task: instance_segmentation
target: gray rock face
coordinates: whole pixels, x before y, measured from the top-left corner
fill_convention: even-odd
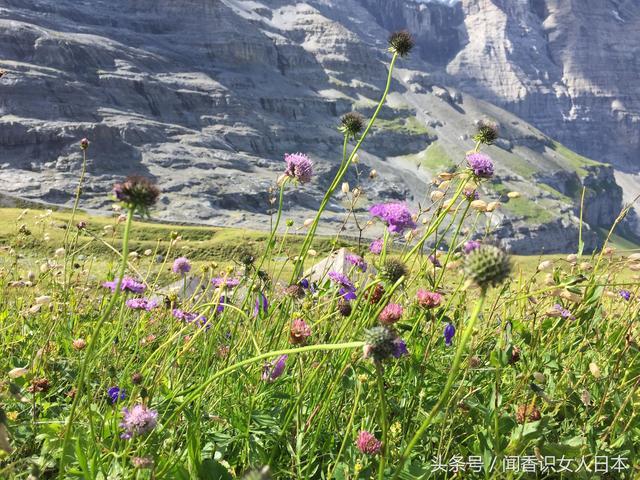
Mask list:
[[[484,194],[497,199],[510,189],[522,192],[531,205],[526,207],[508,203],[501,218],[506,243],[518,250],[522,228],[548,229],[538,242],[548,251],[566,249],[577,236],[576,193],[584,185],[591,189],[589,221],[593,227],[605,226],[618,212],[622,196],[611,169],[576,155],[550,139],[548,134],[620,169],[637,169],[637,164],[612,157],[636,151],[640,140],[635,129],[639,95],[633,41],[637,7],[626,5],[614,8],[621,19],[598,18],[600,32],[613,43],[582,46],[581,25],[594,18],[583,14],[577,26],[559,20],[574,11],[559,1],[515,2],[470,0],[451,6],[395,0],[261,0],[0,0],[0,67],[8,72],[0,81],[0,189],[13,195],[70,205],[82,159],[78,143],[83,136],[91,140],[84,208],[107,209],[112,182],[129,173],[139,173],[156,177],[164,192],[155,216],[166,219],[258,228],[267,225],[274,182],[283,169],[284,152],[307,151],[316,164],[317,176],[310,186],[286,192],[286,215],[299,221],[312,215],[341,161],[341,137],[336,127],[342,114],[354,109],[371,116],[386,80],[388,30],[406,26],[418,36],[419,52],[397,66],[391,94],[363,151],[358,169],[348,172],[348,182],[362,187],[369,201],[403,199],[424,204],[432,175],[459,163],[473,144],[469,134],[476,119],[489,116],[502,124],[503,140],[488,150],[497,162],[498,178]],[[345,209],[337,197],[325,213],[326,231],[343,221]],[[613,78],[603,74],[610,59],[625,59],[633,65]],[[376,180],[367,179],[371,168],[380,172]],[[604,15],[596,0],[592,8]],[[614,32],[618,23],[626,35]]]

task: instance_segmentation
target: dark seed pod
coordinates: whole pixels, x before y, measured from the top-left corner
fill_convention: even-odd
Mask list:
[[[342,116],[339,129],[343,134],[349,138],[354,138],[363,130],[364,126],[364,121],[363,116],[356,112],[350,112]]]
[[[350,302],[343,298],[339,298],[337,306],[338,310],[342,316],[347,317],[351,314],[352,310],[352,306]]]
[[[414,41],[412,35],[408,31],[404,30],[402,31],[398,31],[391,34],[388,41],[389,45],[389,50],[393,53],[397,53],[400,57],[404,57],[408,55],[414,46]]]
[[[474,140],[483,144],[490,145],[494,143],[499,137],[499,129],[497,124],[493,122],[486,120],[479,120],[477,123],[477,129],[476,133],[473,137]]]
[[[124,182],[115,184],[113,188],[113,192],[117,200],[123,202],[128,208],[132,208],[144,214],[148,213],[148,211],[156,202],[160,194],[158,187],[149,179],[145,177],[137,175],[133,175],[126,178]]]

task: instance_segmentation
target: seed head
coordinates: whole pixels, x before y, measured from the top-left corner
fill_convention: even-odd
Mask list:
[[[380,362],[394,355],[396,351],[396,346],[395,342],[398,337],[395,331],[386,327],[374,327],[365,331],[365,344],[364,348],[365,358],[372,358],[375,362]]]
[[[337,308],[339,312],[342,316],[347,317],[351,315],[352,311],[352,306],[350,301],[343,297],[342,297],[338,300],[337,307]]]
[[[490,245],[482,245],[471,252],[466,256],[464,267],[466,274],[483,290],[500,285],[508,278],[511,270],[511,265],[509,257],[504,251],[497,247]]]
[[[487,120],[482,119],[477,122],[477,130],[473,138],[476,142],[480,142],[482,144],[490,145],[494,143],[499,137],[499,129],[498,125],[494,122]]]
[[[129,208],[134,209],[143,214],[147,214],[149,209],[155,204],[160,194],[158,187],[149,179],[145,177],[137,175],[133,175],[126,178],[124,182],[115,184],[113,190],[116,199],[123,203]]]
[[[363,130],[364,126],[364,121],[363,116],[356,112],[350,112],[342,116],[339,129],[347,138],[354,138]]]
[[[415,43],[411,34],[405,30],[401,30],[403,31],[398,31],[391,34],[388,41],[389,45],[389,51],[393,53],[397,54],[401,57],[406,57],[414,47]]]
[[[88,149],[89,145],[89,141],[87,138],[83,138],[82,140],[81,138],[80,145],[81,149],[84,150]]]
[[[384,278],[385,278],[390,282],[394,284],[398,281],[403,277],[407,277],[408,273],[408,269],[404,263],[400,260],[395,258],[390,258],[385,261],[382,273]]]

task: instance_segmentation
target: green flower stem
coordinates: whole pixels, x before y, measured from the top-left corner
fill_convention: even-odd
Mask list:
[[[443,405],[448,399],[449,394],[458,375],[462,361],[462,357],[471,336],[480,312],[481,312],[486,296],[486,290],[483,290],[476,304],[458,345],[447,381],[443,390],[438,400],[424,421],[411,439],[401,456],[397,467],[392,478],[394,480],[398,478],[403,468],[411,453],[432,422],[436,415],[441,409]]]
[[[378,480],[384,480],[384,476],[385,462],[387,458],[389,449],[388,448],[388,442],[387,438],[388,430],[388,421],[386,407],[386,400],[382,365],[378,362],[375,363],[380,409],[380,423],[382,430],[382,435],[381,439],[382,445],[379,464],[378,475]]]
[[[438,228],[451,208],[446,209],[442,209],[444,210],[439,214],[434,223],[431,224],[425,233],[415,246],[405,255],[404,260],[407,261],[419,251],[421,250],[423,246],[426,241]],[[468,181],[468,178],[466,178],[460,184],[453,197],[451,201],[451,205],[455,204],[457,200],[462,193],[464,188]]]
[[[309,229],[302,246],[300,254],[294,268],[290,283],[294,283],[300,274],[303,267],[306,256],[316,232],[320,218],[335,190],[342,179],[347,169],[352,162],[360,147],[366,138],[385,102],[390,89],[394,67],[396,61],[399,56],[395,52],[390,63],[386,86],[380,101],[366,128],[346,161],[341,167],[337,173],[331,185],[325,194],[312,224]],[[342,152],[346,154],[346,147]]]
[[[327,480],[331,480],[336,467],[339,463],[339,461],[346,446],[347,442],[351,435],[357,409],[359,405],[359,401],[362,388],[358,382],[356,389],[356,394],[354,399],[352,411],[349,420],[348,424],[345,430],[344,438],[332,467],[331,468],[327,475]]]
[[[66,250],[67,246],[67,241],[69,232],[73,225],[74,219],[79,205],[79,201],[81,196],[82,190],[82,186],[86,172],[86,166],[87,158],[86,149],[83,149],[83,160],[82,165],[81,172],[75,198],[74,203],[69,221],[66,228],[64,237],[63,242],[63,246]]]
[[[129,236],[135,209],[131,205],[128,209],[122,244],[122,255],[119,273],[114,292],[109,303],[98,321],[88,344],[86,354],[79,373],[77,383],[76,390],[69,415],[65,427],[65,432],[59,469],[59,478],[64,478],[65,470],[65,460],[67,448],[71,437],[72,427],[76,410],[84,392],[85,380],[88,367],[92,359],[92,354],[95,349],[99,339],[100,332],[104,324],[109,317],[119,297],[122,282],[127,265]]]
[[[302,347],[278,350],[264,353],[244,360],[236,363],[217,372],[197,387],[190,390],[187,390],[175,396],[188,395],[184,401],[175,409],[170,417],[165,421],[165,425],[171,422],[186,406],[200,395],[204,393],[209,386],[217,379],[233,371],[245,366],[253,364],[272,357],[316,351],[326,351],[339,350],[363,347],[366,342],[360,341],[346,343],[311,345]]]
[[[256,270],[259,271],[262,267],[266,259],[270,252],[275,241],[275,237],[280,223],[282,213],[283,205],[284,191],[287,181],[286,177],[280,186],[277,215],[275,223],[270,234],[270,236],[260,263]]]

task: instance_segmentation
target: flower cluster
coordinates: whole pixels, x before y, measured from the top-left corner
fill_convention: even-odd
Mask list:
[[[417,226],[406,204],[399,202],[392,202],[388,203],[378,204],[372,206],[369,211],[372,216],[380,219],[386,223],[389,232],[392,233],[402,234],[407,229],[412,230],[416,228]]]
[[[136,310],[143,310],[150,311],[158,306],[158,302],[154,299],[138,298],[131,298],[126,301],[126,307]]]
[[[416,294],[417,301],[418,305],[424,308],[434,308],[440,305],[442,298],[441,294],[436,292],[432,292],[424,289],[419,289]]]
[[[491,178],[494,173],[494,166],[493,162],[490,157],[482,153],[473,153],[466,156],[466,160],[470,168],[473,172],[476,177],[481,178]]]
[[[124,292],[128,292],[137,294],[141,294],[146,290],[146,286],[142,283],[141,283],[130,277],[123,277],[120,288]],[[118,282],[117,278],[112,281],[103,282],[102,286],[109,289],[113,292],[115,292]]]
[[[189,261],[186,257],[180,257],[175,259],[173,263],[172,268],[173,273],[183,275],[191,271],[191,265]]]
[[[285,176],[302,184],[310,182],[313,175],[313,164],[307,155],[299,153],[285,155],[286,168],[284,174]]]
[[[158,412],[150,409],[144,405],[138,404],[129,410],[130,409],[125,408],[122,410],[123,414],[123,420],[120,424],[120,426],[125,432],[121,434],[121,438],[126,439],[130,439],[134,437],[143,435],[150,432],[156,427]]]
[[[361,453],[369,455],[376,455],[380,453],[382,447],[382,443],[371,433],[364,430],[359,432],[356,442],[356,446]]]
[[[356,293],[356,289],[354,285],[349,278],[345,275],[339,272],[335,271],[330,271],[327,275],[332,282],[340,286],[339,295],[346,300],[353,300],[357,298]]]
[[[360,271],[365,272],[367,271],[367,264],[363,258],[361,256],[353,254],[350,254],[345,257],[346,261],[358,268]]]

